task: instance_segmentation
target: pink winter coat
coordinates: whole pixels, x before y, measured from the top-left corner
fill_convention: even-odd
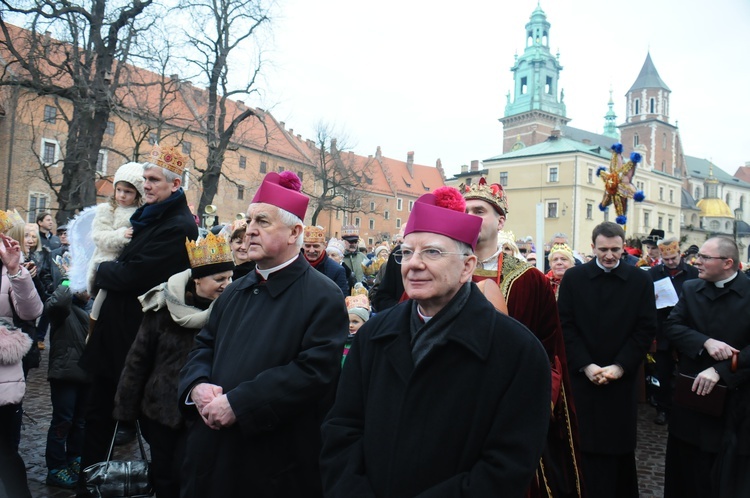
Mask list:
[[[10,330],[4,326],[0,326],[0,406],[21,403],[26,388],[22,366],[22,360],[25,354],[31,349],[32,339],[19,329]]]
[[[13,323],[13,314],[11,308],[11,301],[13,307],[20,318],[24,320],[35,320],[43,313],[43,304],[35,288],[34,284],[30,275],[26,268],[22,267],[22,273],[20,277],[12,280],[7,277],[7,269],[2,265],[0,283],[0,317],[5,318]]]

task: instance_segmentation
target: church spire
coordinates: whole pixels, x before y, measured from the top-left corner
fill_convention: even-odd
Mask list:
[[[605,116],[604,135],[619,140],[619,133],[617,129],[616,120],[617,117],[613,109],[614,105],[613,98],[613,91],[611,86],[609,91],[610,95],[608,105],[608,111]]]

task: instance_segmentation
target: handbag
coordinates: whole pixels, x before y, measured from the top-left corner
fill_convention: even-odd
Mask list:
[[[143,444],[143,440],[139,423],[136,420],[136,432],[141,454],[141,460],[121,461],[111,460],[113,452],[119,421],[116,425],[106,461],[97,463],[83,469],[87,490],[96,498],[142,498],[155,496],[151,483],[149,472],[149,464]]]
[[[696,377],[680,373],[676,380],[674,395],[674,403],[680,406],[705,414],[715,417],[720,417],[723,412],[727,395],[728,387],[717,383],[708,395],[699,395],[692,391],[692,386]]]

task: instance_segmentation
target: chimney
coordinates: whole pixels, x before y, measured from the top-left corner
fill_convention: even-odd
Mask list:
[[[409,173],[412,178],[414,178],[413,168],[414,158],[414,153],[413,151],[409,151],[408,153],[407,151],[407,161],[406,166]]]
[[[171,74],[170,76],[170,80],[175,82],[179,82],[179,75],[177,74]]]
[[[331,151],[335,151],[337,147],[337,139],[335,138],[331,138],[330,143],[330,149]]]
[[[291,128],[287,131],[289,131],[289,134],[293,136],[294,134],[293,132],[295,131]]]
[[[379,147],[378,145],[376,150],[375,157],[378,161],[379,160],[382,158],[382,153],[380,145]]]
[[[244,107],[244,103],[245,104],[243,100],[237,100],[237,103],[239,107]]]
[[[468,173],[468,165],[464,165],[466,164],[462,165],[461,166],[461,173]]]
[[[472,172],[476,172],[479,171],[479,161],[477,160],[472,160],[471,163],[471,170]]]
[[[280,121],[279,124],[282,130],[285,129],[285,123],[284,121]]]
[[[560,129],[556,127],[551,132],[550,138],[554,140],[558,139],[561,135]]]

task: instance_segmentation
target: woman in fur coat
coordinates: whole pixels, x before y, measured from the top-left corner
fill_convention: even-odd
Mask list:
[[[116,394],[114,416],[119,421],[140,421],[151,451],[151,474],[155,492],[159,498],[179,497],[180,490],[179,471],[184,455],[184,422],[177,403],[179,374],[194,343],[194,338],[208,320],[213,302],[232,281],[234,265],[229,244],[225,239],[209,233],[205,239],[187,243],[191,269],[175,274],[167,281],[139,297],[145,314],[140,328],[126,359]],[[216,256],[210,261],[205,260],[212,251]]]

